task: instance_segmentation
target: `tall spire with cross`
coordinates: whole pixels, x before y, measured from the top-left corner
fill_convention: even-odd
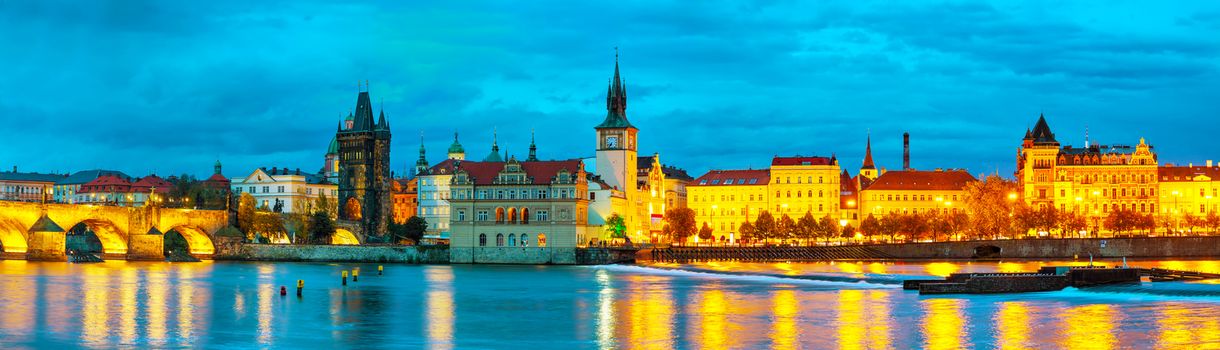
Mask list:
[[[617,128],[634,127],[628,122],[625,111],[627,103],[626,89],[621,77],[619,66],[619,58],[618,49],[616,46],[615,51],[615,67],[614,74],[608,86],[606,102],[607,115],[604,121],[595,128]]]
[[[529,148],[529,152],[528,157],[525,161],[538,161],[536,154],[537,147],[536,147],[534,134],[534,130],[531,128],[531,142]]]

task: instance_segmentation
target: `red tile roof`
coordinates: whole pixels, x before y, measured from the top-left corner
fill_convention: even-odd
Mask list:
[[[1220,180],[1220,167],[1214,166],[1210,167],[1204,166],[1162,166],[1158,168],[1158,181],[1167,182],[1178,182],[1193,181],[1194,176],[1204,175],[1214,180]]]
[[[161,194],[168,193],[173,186],[171,183],[155,175],[150,175],[138,180],[132,184],[131,189],[132,192],[145,192],[154,191]]]
[[[102,175],[82,185],[78,192],[82,193],[97,192],[128,192],[130,189],[131,183],[125,179],[114,175]]]
[[[460,161],[452,159],[447,159],[433,166],[429,170],[429,175],[444,175],[453,174],[455,170],[455,163],[465,163],[468,161]]]
[[[772,166],[787,166],[810,165],[831,165],[834,163],[830,157],[821,157],[811,156],[807,157],[803,156],[785,157],[777,157],[779,156],[773,158],[772,162]]]
[[[532,184],[549,184],[561,170],[566,170],[570,173],[575,174],[583,169],[581,160],[577,159],[570,160],[550,161],[534,161],[520,162],[523,171],[533,180]],[[506,162],[483,162],[461,161],[456,166],[457,170],[464,171],[473,179],[476,185],[491,185],[505,167]]]
[[[968,184],[977,180],[967,172],[962,170],[936,171],[926,171],[909,170],[905,171],[889,171],[881,175],[870,185],[864,190],[961,190]]]
[[[691,182],[688,186],[705,186],[728,185],[767,185],[769,181],[769,169],[760,169],[758,170],[712,170]]]

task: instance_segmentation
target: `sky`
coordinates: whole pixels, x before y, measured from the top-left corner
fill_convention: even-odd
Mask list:
[[[355,108],[358,81],[367,81],[374,104],[385,110],[393,131],[391,162],[398,172],[415,164],[422,138],[430,163],[442,161],[456,131],[471,160],[489,154],[494,129],[501,148],[523,159],[534,131],[541,159],[563,159],[594,156],[594,127],[605,117],[605,94],[617,53],[628,91],[627,118],[640,129],[640,155],[659,153],[663,163],[683,168],[696,177],[711,169],[766,168],[774,155],[835,155],[853,175],[859,168],[869,134],[879,168],[900,169],[903,131],[911,134],[911,164],[916,169],[953,168],[1011,176],[1022,135],[1043,113],[1061,143],[1082,146],[1086,135],[1100,144],[1136,144],[1142,136],[1156,148],[1161,163],[1200,163],[1220,156],[1220,4],[1211,2],[1081,1],[944,2],[800,1],[382,1],[0,1],[0,170],[66,172],[97,168],[121,170],[133,176],[187,173],[206,178],[220,159],[228,177],[245,176],[261,165],[317,171],[340,118]]]

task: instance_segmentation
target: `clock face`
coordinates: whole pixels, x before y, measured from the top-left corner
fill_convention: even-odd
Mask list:
[[[607,148],[611,148],[611,149],[619,147],[618,146],[618,138],[615,136],[610,136],[606,138],[606,142]]]

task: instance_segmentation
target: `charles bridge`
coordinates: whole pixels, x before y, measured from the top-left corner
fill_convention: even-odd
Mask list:
[[[0,201],[0,252],[9,259],[52,260],[65,260],[69,244],[68,232],[84,232],[88,235],[96,235],[96,242],[100,243],[102,256],[109,259],[154,260],[165,260],[165,240],[182,238],[189,248],[189,254],[201,258],[209,257],[216,252],[215,234],[228,225],[228,212],[221,210],[170,209],[153,206],[143,207],[129,207],[73,204],[50,204]]]

